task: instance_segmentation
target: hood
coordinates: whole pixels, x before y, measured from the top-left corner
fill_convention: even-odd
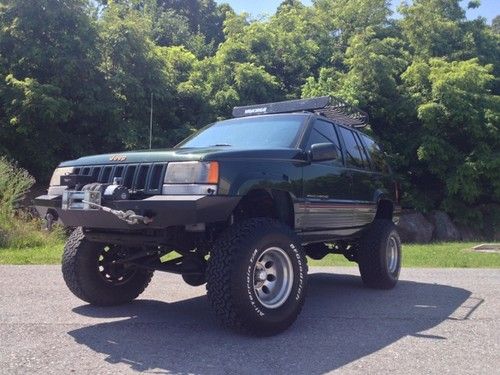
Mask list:
[[[302,151],[295,149],[236,149],[228,147],[209,147],[205,148],[186,148],[155,150],[146,150],[115,153],[87,156],[77,159],[61,163],[59,167],[72,167],[98,165],[123,164],[188,161],[214,160],[231,159],[286,159],[291,160],[300,158]]]

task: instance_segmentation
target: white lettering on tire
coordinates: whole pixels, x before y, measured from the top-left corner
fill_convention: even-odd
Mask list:
[[[252,291],[253,288],[252,271],[256,256],[257,255],[259,250],[255,248],[250,259],[246,277],[247,283],[247,292],[249,299],[250,302],[252,306],[259,316],[264,316],[265,314],[258,306],[255,301]]]

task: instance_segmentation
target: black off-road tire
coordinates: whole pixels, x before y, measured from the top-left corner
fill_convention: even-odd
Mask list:
[[[358,259],[360,273],[364,284],[370,288],[383,289],[392,289],[398,282],[401,266],[401,241],[394,224],[391,220],[376,219],[371,225],[363,237],[360,244]],[[388,258],[388,252],[391,252],[391,246],[395,246],[395,254],[397,254],[397,260],[392,265]]]
[[[131,275],[122,283],[112,283],[106,280],[99,271],[99,258],[105,245],[87,240],[81,228],[76,228],[70,236],[65,246],[62,261],[62,273],[67,286],[74,295],[84,301],[97,306],[109,306],[118,305],[130,302],[139,296],[145,289],[150,282],[153,275],[153,271],[146,270],[137,268],[133,270]]]
[[[296,319],[300,312],[304,303],[307,283],[307,265],[305,256],[301,246],[294,232],[287,226],[275,220],[266,218],[254,218],[235,224],[223,233],[214,245],[208,262],[207,275],[207,290],[208,298],[218,318],[226,326],[247,333],[260,336],[270,336],[286,330]],[[281,253],[287,263],[293,277],[289,277],[290,294],[282,299],[281,305],[270,308],[261,303],[254,288],[256,264],[263,261],[263,254],[269,253],[270,249]]]

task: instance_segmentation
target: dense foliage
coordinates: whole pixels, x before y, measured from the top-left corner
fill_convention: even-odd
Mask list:
[[[5,157],[0,157],[0,249],[5,247],[15,249],[27,248],[37,246],[45,246],[58,245],[63,237],[62,229],[58,228],[52,232],[40,231],[41,225],[40,220],[33,219],[29,213],[20,209],[22,199],[27,191],[34,184],[34,179],[28,172],[9,161]]]
[[[0,222],[4,222],[13,217],[16,207],[22,199],[27,190],[33,185],[34,181],[33,177],[25,170],[16,166],[4,158],[0,156]]]
[[[154,103],[154,148],[171,146],[195,129],[215,119],[227,117],[234,105],[327,94],[337,95],[368,110],[371,117],[371,130],[389,153],[405,189],[404,203],[422,210],[444,209],[460,221],[491,226],[498,222],[500,194],[500,33],[498,16],[490,26],[483,19],[467,20],[458,0],[414,0],[399,7],[400,17],[392,17],[388,0],[315,0],[309,8],[297,0],[285,0],[274,15],[265,19],[253,20],[211,0],[1,0],[0,12],[0,154],[16,160],[40,180],[46,180],[58,161],[91,153],[148,147],[149,101]],[[479,1],[470,1],[469,7],[476,7]]]

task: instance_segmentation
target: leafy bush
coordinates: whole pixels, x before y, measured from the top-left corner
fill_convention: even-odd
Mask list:
[[[19,248],[25,248],[52,245],[60,242],[64,232],[59,228],[54,231],[49,233],[41,230],[41,220],[30,218],[24,214],[20,204],[26,193],[35,182],[34,178],[25,170],[8,161],[5,157],[0,157],[0,247]]]
[[[25,170],[18,167],[14,164],[9,162],[6,158],[2,157],[0,159],[0,225],[6,224],[14,215],[15,209],[26,193],[36,180]]]

